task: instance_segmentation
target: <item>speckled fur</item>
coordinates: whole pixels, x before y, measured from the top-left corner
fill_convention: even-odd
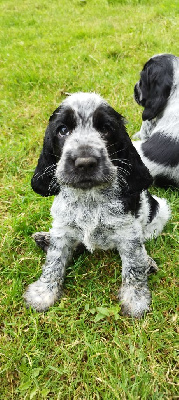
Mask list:
[[[126,210],[125,199],[122,195],[122,187],[118,181],[117,168],[111,161],[104,141],[97,132],[96,137],[93,126],[89,122],[85,124],[85,134],[82,135],[81,125],[79,121],[75,130],[66,141],[62,151],[62,155],[57,164],[56,176],[61,186],[60,192],[55,198],[51,210],[53,221],[49,234],[50,242],[48,247],[46,260],[41,277],[28,287],[24,297],[28,306],[31,306],[38,311],[45,311],[61,297],[66,267],[70,260],[74,250],[82,242],[88,250],[92,252],[96,249],[118,249],[122,262],[122,286],[119,292],[119,299],[121,303],[123,313],[136,317],[140,317],[149,310],[150,302],[150,294],[147,283],[147,278],[150,268],[156,269],[153,261],[147,254],[144,244],[145,240],[153,236],[157,236],[162,230],[170,215],[169,207],[164,199],[154,198],[158,204],[155,213],[150,222],[151,207],[147,190],[141,190],[137,214]],[[65,160],[71,148],[75,148],[77,142],[77,149],[80,143],[84,143],[84,139],[86,143],[94,145],[95,151],[102,151],[105,156],[104,164],[109,173],[109,180],[89,188],[77,188],[65,183]],[[83,102],[79,94],[70,97],[66,102],[81,113],[77,100]],[[96,106],[96,100],[101,102],[101,98],[88,94],[92,115]],[[97,176],[100,181],[103,172],[100,168],[97,172]],[[89,115],[89,106],[87,112],[85,108],[85,113]],[[89,99],[93,100],[92,105]]]

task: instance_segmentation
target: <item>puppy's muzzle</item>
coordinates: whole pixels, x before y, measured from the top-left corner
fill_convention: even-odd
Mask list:
[[[98,169],[100,161],[99,162],[99,157],[91,156],[85,155],[87,156],[78,156],[74,159],[75,158],[71,159],[71,163],[73,163],[73,169],[75,178],[73,183],[72,184],[77,187],[84,188],[82,189],[90,187],[94,185],[95,178],[98,173]]]
[[[92,186],[96,184],[99,180],[98,181],[99,176],[99,172],[102,166],[101,150],[94,149],[89,146],[84,147],[82,146],[75,151],[71,151],[66,160],[64,168],[68,177],[67,181],[71,176],[71,183],[74,187],[87,188]]]
[[[96,168],[98,163],[97,158],[96,158],[92,156],[90,157],[77,157],[74,163],[76,169],[80,171],[88,172],[92,171],[91,172]]]
[[[93,147],[89,145],[82,145],[75,148],[69,149],[63,153],[63,155],[60,161],[57,166],[56,175],[58,181],[61,184],[72,186],[75,188],[87,189],[96,186],[100,185],[107,184],[113,180],[116,174],[116,169],[110,161],[105,147],[99,146]]]

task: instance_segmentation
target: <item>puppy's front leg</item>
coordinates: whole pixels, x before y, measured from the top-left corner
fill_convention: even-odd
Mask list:
[[[150,260],[148,256],[144,246],[139,239],[135,239],[129,241],[123,242],[119,250],[122,261],[122,285],[119,292],[119,299],[121,302],[122,310],[123,314],[139,318],[149,309],[151,298],[147,283],[147,274],[149,269],[149,265]]]
[[[68,237],[63,236],[59,235],[54,236],[52,229],[50,235],[50,243],[49,247],[47,251],[46,261],[43,267],[43,271],[41,276],[37,281],[29,285],[24,295],[27,306],[31,306],[37,311],[45,311],[51,306],[59,299],[62,294],[62,288],[66,270],[66,266],[72,257],[74,241]]]

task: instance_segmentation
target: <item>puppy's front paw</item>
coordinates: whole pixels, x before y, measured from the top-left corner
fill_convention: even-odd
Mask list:
[[[41,312],[46,310],[51,306],[59,299],[60,295],[60,293],[57,284],[52,285],[54,286],[48,284],[44,282],[39,279],[35,282],[29,285],[24,295],[24,298],[26,302],[27,307],[33,307],[36,311]]]
[[[50,244],[50,233],[48,232],[35,232],[32,236],[32,237],[35,241],[38,247],[39,247],[45,252],[47,252],[48,248]]]
[[[152,258],[148,256],[148,268],[147,272],[148,276],[150,274],[157,273],[158,271],[158,267],[156,263]]]
[[[123,285],[120,289],[119,294],[119,299],[121,302],[121,309],[123,314],[138,318],[141,318],[145,312],[149,311],[149,308],[151,300],[150,292],[147,286],[141,287],[127,285]]]

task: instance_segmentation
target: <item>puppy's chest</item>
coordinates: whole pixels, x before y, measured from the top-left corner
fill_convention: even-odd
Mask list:
[[[119,230],[122,228],[124,221],[123,205],[119,200],[110,196],[101,196],[99,195],[95,197],[89,196],[83,196],[75,199],[74,197],[60,195],[58,199],[56,197],[52,210],[52,215],[54,218],[54,224],[65,230],[69,229],[72,235],[86,246],[88,250],[92,251],[96,248],[107,249],[115,247],[116,236],[119,235]]]

